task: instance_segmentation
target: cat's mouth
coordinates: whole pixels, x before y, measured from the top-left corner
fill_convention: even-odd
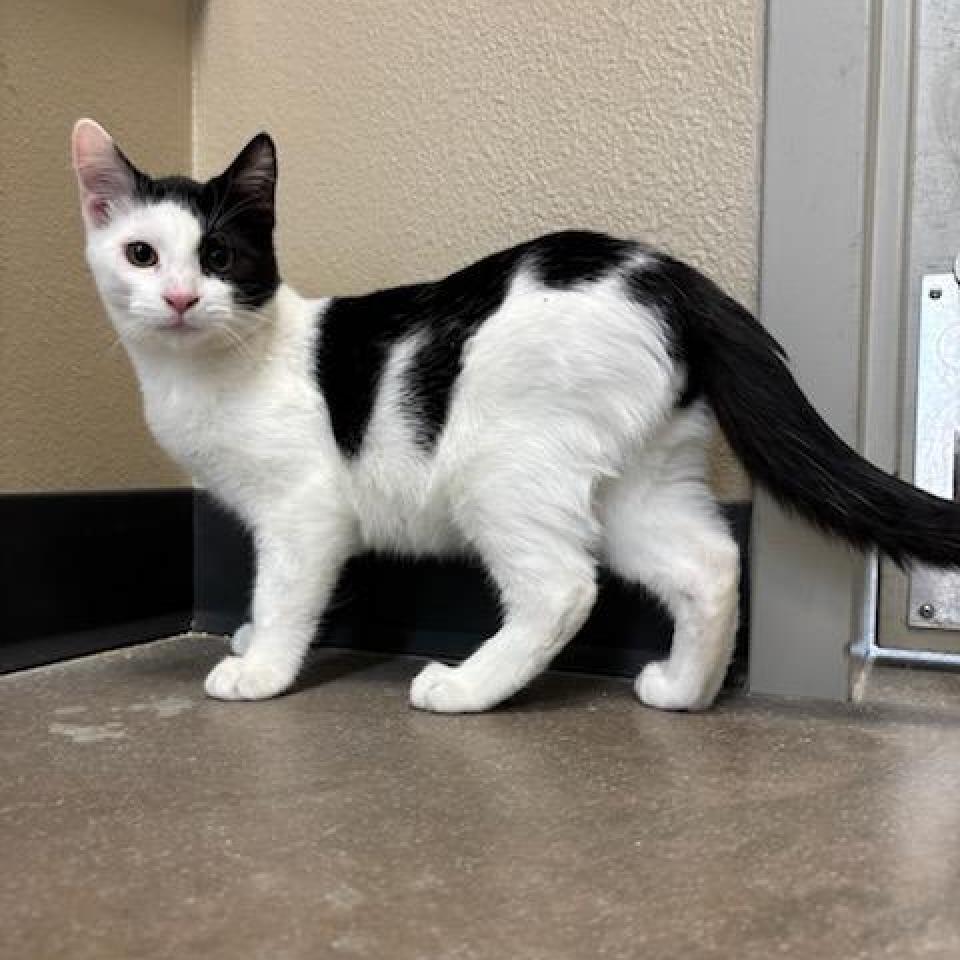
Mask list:
[[[160,327],[161,331],[175,335],[186,335],[201,332],[202,328],[195,325],[182,316],[178,315],[165,321]]]

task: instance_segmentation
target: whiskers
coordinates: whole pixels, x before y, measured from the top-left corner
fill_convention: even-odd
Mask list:
[[[119,312],[125,318],[123,322],[115,322],[112,331],[113,335],[110,344],[104,349],[104,355],[113,358],[121,347],[125,348],[128,344],[137,344],[146,341],[150,334],[150,321],[151,311],[140,301],[132,297]]]
[[[106,356],[112,359],[120,348],[124,346],[123,340],[118,333],[114,332],[111,342],[104,352]]]
[[[148,298],[131,297],[125,312],[131,318],[138,322],[138,325],[146,329],[154,328],[161,324],[169,313],[169,309],[165,304],[162,306]]]
[[[255,355],[251,348],[250,339],[265,322],[266,318],[260,310],[240,305],[229,307],[222,305],[213,305],[207,308],[207,314],[211,321],[210,329],[220,334],[227,343],[230,351],[251,360],[255,359]]]
[[[169,311],[150,299],[133,296],[125,303],[115,326],[115,337],[105,353],[112,356],[118,347],[140,347],[170,351],[180,355],[196,354],[198,359],[204,355],[242,358],[247,363],[261,358],[262,337],[257,334],[264,329],[270,318],[261,310],[242,304],[215,301],[201,304],[186,316],[186,329],[171,324]]]
[[[228,343],[228,349],[230,352],[240,354],[246,359],[250,360],[254,359],[254,355],[249,346],[246,340],[225,321],[214,321],[210,329],[214,330],[223,335]]]

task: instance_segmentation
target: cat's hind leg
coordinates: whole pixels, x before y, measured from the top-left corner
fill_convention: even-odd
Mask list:
[[[492,708],[519,691],[546,668],[580,628],[592,609],[596,596],[595,558],[588,546],[590,525],[582,510],[565,510],[559,503],[551,507],[542,485],[532,480],[525,492],[512,485],[509,495],[497,495],[498,480],[486,478],[484,496],[465,513],[465,533],[481,555],[500,594],[503,617],[501,629],[456,668],[432,662],[415,678],[411,690],[412,706],[441,713],[478,712]]]
[[[663,603],[675,622],[672,646],[668,659],[647,663],[636,680],[636,693],[645,704],[662,709],[698,710],[710,707],[720,689],[733,651],[738,615],[739,550],[690,452],[681,449],[658,470],[654,483],[640,471],[624,475],[609,494],[604,515],[607,563],[621,578],[647,586]]]
[[[589,556],[585,553],[568,559],[574,563],[539,563],[537,572],[519,569],[524,561],[515,555],[511,563],[494,561],[492,568],[502,596],[503,623],[500,629],[463,663],[455,667],[432,662],[415,678],[411,690],[411,704],[418,708],[444,713],[479,712],[492,708],[519,691],[544,670],[582,626],[594,604],[596,593],[595,577]]]

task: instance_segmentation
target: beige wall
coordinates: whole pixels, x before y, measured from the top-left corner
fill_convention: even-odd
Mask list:
[[[210,0],[196,5],[193,39],[193,165],[200,176],[221,168],[251,132],[266,127],[276,136],[281,150],[280,245],[284,275],[307,293],[348,292],[435,276],[484,253],[549,229],[580,225],[648,238],[699,264],[750,304],[756,295],[761,0],[577,0],[446,0],[360,0],[339,4],[300,0]],[[121,349],[115,349],[82,258],[82,236],[67,148],[67,134],[76,116],[91,114],[113,131],[133,158],[154,172],[188,169],[191,109],[189,0],[134,4],[125,0],[2,0],[0,30],[3,81],[0,148],[0,283],[0,490],[150,487],[183,482],[145,433],[135,383]],[[719,488],[730,497],[744,493],[738,473],[718,454]]]
[[[263,127],[274,133],[280,148],[280,250],[285,277],[307,293],[345,293],[436,276],[479,255],[546,230],[579,225],[648,238],[699,264],[750,305],[756,298],[759,184],[757,174],[761,82],[759,0],[481,0],[353,0],[349,4],[294,0],[272,5],[256,0],[209,0],[199,10],[195,44],[194,158],[197,174],[207,175],[223,166],[245,138]],[[746,492],[739,474],[719,452],[714,458],[720,491],[731,498]]]
[[[168,171],[189,168],[190,73],[188,0],[140,3],[119,0],[1,0],[0,5],[0,73],[4,87],[0,101],[0,351],[0,490],[57,490],[95,488],[156,487],[184,482],[149,438],[142,424],[139,395],[122,349],[110,350],[113,338],[83,261],[81,224],[69,160],[68,134],[77,116],[93,115],[114,132],[134,159]]]

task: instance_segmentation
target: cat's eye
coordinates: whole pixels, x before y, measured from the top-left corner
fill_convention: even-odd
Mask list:
[[[139,241],[134,241],[126,245],[125,250],[125,254],[128,261],[134,266],[144,268],[156,265],[158,261],[158,256],[156,250],[147,243]]]
[[[222,273],[229,269],[233,262],[233,250],[221,237],[212,236],[204,244],[201,256],[202,265],[214,273]]]

